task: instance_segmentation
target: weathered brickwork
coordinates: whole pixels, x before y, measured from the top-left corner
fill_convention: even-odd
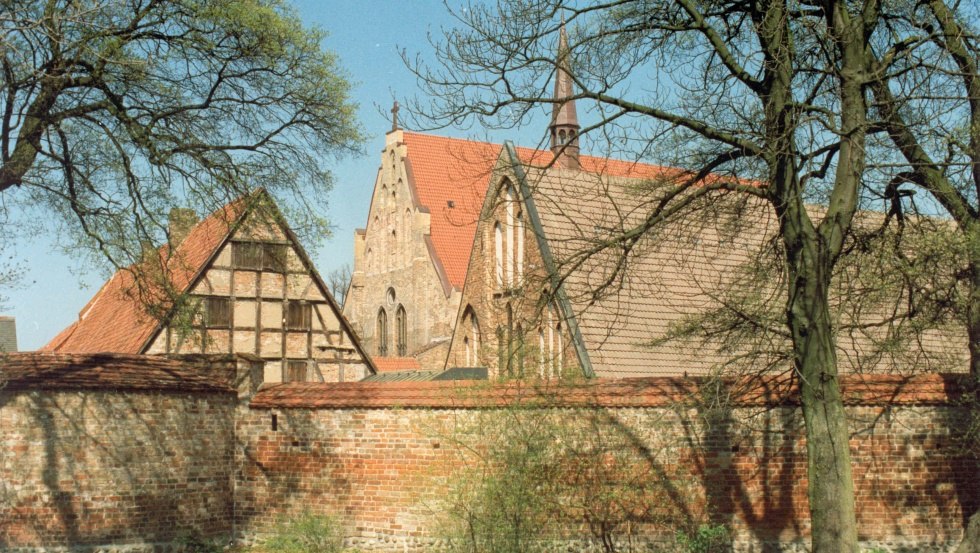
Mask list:
[[[0,551],[22,546],[97,546],[110,544],[167,543],[182,535],[227,536],[231,529],[233,508],[232,481],[234,394],[228,393],[73,391],[0,391]]]
[[[423,549],[438,536],[442,501],[463,458],[469,436],[458,432],[476,425],[495,430],[513,421],[511,409],[473,409],[478,403],[427,383],[404,387],[398,395],[376,394],[374,389],[348,390],[334,386],[317,394],[310,386],[254,403],[238,420],[238,436],[242,450],[237,511],[239,530],[262,534],[279,516],[308,509],[345,518],[351,542],[361,547],[389,550]],[[806,460],[801,418],[795,405],[767,408],[746,404],[726,410],[678,409],[665,401],[647,400],[648,406],[619,407],[612,396],[590,407],[543,408],[529,411],[569,421],[590,421],[583,428],[612,433],[631,445],[635,470],[665,484],[648,492],[660,502],[673,501],[667,508],[691,519],[729,524],[741,551],[803,549],[809,530],[806,490]],[[976,461],[954,448],[955,429],[962,427],[964,411],[953,405],[912,397],[909,402],[885,409],[874,399],[849,407],[860,538],[867,546],[896,550],[948,550],[960,539],[965,517],[976,510],[980,501]],[[641,523],[634,531],[657,540],[658,527]],[[498,406],[496,395],[488,405]]]
[[[454,486],[478,454],[502,447],[509,428],[529,428],[548,421],[558,430],[552,443],[589,447],[596,454],[570,458],[560,480],[589,486],[609,479],[631,490],[630,540],[668,540],[678,525],[709,520],[732,528],[738,551],[804,550],[809,530],[806,490],[806,462],[802,423],[790,383],[778,381],[734,385],[722,396],[708,396],[695,379],[657,378],[581,382],[480,384],[455,382],[262,384],[262,363],[258,357],[224,356],[199,369],[207,356],[172,358],[94,355],[59,358],[61,364],[31,365],[29,357],[0,366],[0,550],[67,548],[92,551],[105,546],[148,550],[184,535],[247,540],[267,533],[280,520],[308,509],[341,519],[350,543],[367,550],[428,551],[437,542],[454,507]],[[845,376],[844,394],[850,420],[859,532],[864,547],[895,551],[949,551],[957,543],[968,516],[980,508],[980,467],[958,439],[968,414],[959,397],[956,376],[927,375],[911,378],[879,376]],[[568,522],[572,535],[586,535],[586,523],[570,515]]]

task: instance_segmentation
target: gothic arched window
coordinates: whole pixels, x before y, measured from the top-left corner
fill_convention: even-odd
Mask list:
[[[378,348],[378,356],[387,356],[388,351],[387,322],[387,315],[384,307],[380,308],[377,316],[376,333],[376,337]]]
[[[521,284],[524,280],[524,251],[525,243],[524,228],[522,216],[522,212],[518,210],[516,217],[515,225],[516,241],[516,272],[517,284]]]
[[[496,283],[499,287],[503,285],[503,276],[504,272],[503,267],[503,232],[499,221],[494,223],[494,233],[495,253],[494,258]]]
[[[463,342],[464,346],[466,366],[473,367],[479,365],[480,332],[479,322],[475,313],[471,306],[467,306],[462,319],[464,336]]]
[[[396,312],[396,347],[398,356],[405,356],[407,353],[407,317],[406,312],[403,306],[400,304]]]
[[[505,228],[506,240],[506,253],[504,259],[505,281],[507,287],[513,286],[514,278],[514,196],[512,187],[507,182],[504,195],[506,218]]]

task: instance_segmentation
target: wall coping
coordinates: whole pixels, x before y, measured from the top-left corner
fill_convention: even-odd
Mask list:
[[[127,390],[182,392],[235,393],[231,379],[235,368],[220,370],[233,360],[230,356],[198,357],[183,359],[172,359],[162,356],[113,353],[83,353],[23,352],[0,355],[0,391],[50,390],[68,390],[111,391]]]
[[[492,383],[467,381],[444,381],[365,383],[282,383],[262,385],[249,404],[252,409],[293,408],[320,409],[382,409],[405,408],[455,409],[495,408],[510,406],[543,407],[597,407],[616,408],[639,407],[662,407],[684,404],[694,406],[714,395],[709,390],[722,390],[728,405],[735,407],[771,407],[800,405],[795,379],[787,375],[754,378],[711,379],[704,377],[651,377],[620,379],[600,379],[558,384],[536,381],[512,381]],[[962,374],[934,373],[915,375],[846,375],[841,377],[841,386],[845,404],[878,406],[895,405],[938,405],[958,403],[968,391],[968,377]]]

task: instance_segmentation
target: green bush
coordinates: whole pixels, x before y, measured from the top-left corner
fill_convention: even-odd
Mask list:
[[[187,553],[221,553],[223,550],[220,540],[203,538],[196,534],[188,533],[183,533],[175,541],[178,550]]]
[[[731,550],[731,539],[727,527],[723,525],[701,525],[694,533],[690,535],[683,531],[678,533],[677,537],[677,541],[684,552],[691,553],[723,553]]]
[[[343,548],[343,533],[337,521],[331,517],[305,512],[298,517],[282,522],[278,525],[274,535],[264,542],[262,549],[268,553],[340,553]]]

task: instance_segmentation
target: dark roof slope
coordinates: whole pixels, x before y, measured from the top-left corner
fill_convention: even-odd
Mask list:
[[[43,352],[24,352],[0,356],[0,389],[11,390],[45,389],[66,390],[82,389],[97,390],[127,390],[205,392],[235,392],[225,381],[228,377],[223,374],[209,374],[202,365],[158,356],[139,355],[112,353],[74,354]]]

